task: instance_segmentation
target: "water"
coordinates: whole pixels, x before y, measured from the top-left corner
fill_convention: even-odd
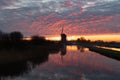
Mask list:
[[[109,47],[99,46],[95,46],[98,47],[111,50],[118,51],[120,51],[120,48]]]
[[[5,75],[5,71],[1,73],[0,71],[1,79],[2,80],[120,80],[120,61],[115,60],[99,54],[94,52],[89,51],[89,50],[90,49],[79,46],[69,46],[65,47],[65,45],[63,48],[58,51],[50,52],[48,56],[44,57],[45,58],[38,60],[40,59],[28,61],[24,62],[26,63],[17,64],[18,66],[15,64],[11,66],[10,71],[8,71]],[[9,72],[9,74],[7,73]],[[6,71],[6,68],[5,69]]]

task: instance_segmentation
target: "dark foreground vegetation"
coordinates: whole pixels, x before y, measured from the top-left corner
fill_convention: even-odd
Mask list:
[[[13,32],[12,32],[8,34],[2,34],[0,37],[0,65],[5,65],[10,63],[10,64],[14,63],[28,60],[39,57],[40,58],[41,58],[48,55],[50,52],[57,51],[61,48],[60,47],[59,43],[58,43],[51,41],[45,40],[45,38],[44,37],[34,36],[31,37],[31,40],[26,40],[22,39],[24,38],[21,32],[15,32],[17,31]]]
[[[30,71],[30,69],[35,67],[35,66],[43,63],[44,62],[48,61],[48,56],[51,54],[59,52],[61,50],[61,46],[57,43],[52,41],[46,41],[44,37],[34,36],[31,37],[31,40],[26,40],[22,39],[24,38],[21,32],[15,32],[17,31],[13,32],[12,32],[8,34],[2,34],[0,37],[0,77],[9,76],[17,76],[21,75],[26,72],[27,74],[27,71]],[[31,68],[30,66],[31,64]]]

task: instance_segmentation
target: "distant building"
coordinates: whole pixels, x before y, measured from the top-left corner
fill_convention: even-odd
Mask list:
[[[67,38],[66,40],[67,36],[67,35],[63,33],[63,26],[62,28],[61,37],[61,41],[62,43],[66,43],[67,42]]]

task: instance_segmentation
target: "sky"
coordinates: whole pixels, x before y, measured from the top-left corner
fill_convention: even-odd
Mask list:
[[[21,32],[26,36],[37,35],[59,35],[61,32],[61,28],[64,27],[64,33],[66,33],[68,35],[85,35],[104,34],[119,34],[120,32],[120,0],[0,0],[0,30],[4,32],[20,31]]]

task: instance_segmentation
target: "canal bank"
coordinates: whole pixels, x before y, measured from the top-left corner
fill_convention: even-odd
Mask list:
[[[95,46],[91,46],[90,45],[89,50],[103,55],[108,57],[113,58],[117,60],[120,60],[120,51],[117,51],[103,48]]]

